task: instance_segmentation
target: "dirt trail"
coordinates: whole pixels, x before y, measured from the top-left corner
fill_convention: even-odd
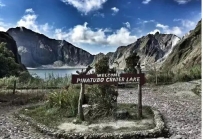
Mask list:
[[[0,139],[54,139],[50,137],[42,134],[38,132],[27,124],[26,122],[22,122],[22,121],[16,119],[13,115],[14,112],[18,109],[23,107],[25,106],[5,106],[1,104],[0,105]]]

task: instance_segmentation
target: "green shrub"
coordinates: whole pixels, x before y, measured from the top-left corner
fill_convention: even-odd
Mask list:
[[[22,72],[21,72],[19,76],[19,80],[20,82],[24,82],[24,83],[30,80],[32,77],[29,73],[30,72],[24,71]]]
[[[152,83],[156,83],[156,77],[157,79],[157,83],[159,84],[162,83],[160,84],[165,84],[173,82],[174,75],[173,72],[169,71],[161,72],[157,72],[157,76],[156,73],[151,70],[151,72],[150,70],[147,76],[146,75],[147,82]]]
[[[184,69],[178,70],[178,71],[174,73],[171,71],[157,72],[157,80],[158,84],[162,83],[163,84],[179,82],[182,82],[189,81],[197,79],[201,79],[201,65],[198,65],[194,66],[190,68],[183,70]],[[147,77],[147,82],[151,83],[155,83],[156,81],[156,75],[154,71],[152,70],[150,70],[147,74],[146,79]]]
[[[197,65],[193,67],[190,69],[190,75],[192,79],[201,79],[201,65]]]
[[[140,58],[137,54],[138,53],[132,53],[130,56],[125,59],[126,63],[126,67],[125,67],[124,71],[128,73],[137,73],[137,69],[136,71],[135,65],[136,67],[138,63]]]
[[[0,66],[1,64],[0,73],[0,78],[12,76],[18,76],[21,71],[22,71],[22,67],[17,63],[16,63],[14,55],[9,49],[8,50],[6,46],[8,45],[5,43],[0,43]]]
[[[9,87],[13,87],[14,83],[14,81],[17,81],[18,83],[19,79],[18,78],[14,76],[12,76],[8,77],[0,78],[0,87],[5,87],[5,88]]]
[[[88,104],[93,105],[93,107],[96,103],[96,107],[92,110],[90,118],[94,119],[103,117],[110,116],[112,115],[115,108],[115,96],[114,94],[116,93],[115,89],[111,86],[102,86],[106,89],[106,93],[104,93],[100,86],[96,85],[95,85],[90,88],[87,89],[88,95]]]
[[[201,96],[201,85],[196,85],[196,87],[191,90],[196,94],[196,95]]]
[[[98,61],[95,65],[95,71],[97,74],[100,73],[108,73],[110,68],[109,67],[109,61],[108,57],[104,57]]]
[[[92,115],[91,118],[93,118],[93,119],[98,117],[107,116],[112,114],[112,111],[116,102],[117,93],[112,85],[97,85],[93,86],[87,90],[88,94],[88,103],[91,105],[97,104],[97,108],[92,111]],[[108,57],[104,57],[98,61],[95,65],[95,71],[97,74],[114,73],[117,71],[114,69],[110,69],[109,66],[109,61]]]
[[[194,66],[185,70],[180,70],[175,74],[174,78],[174,82],[176,82],[181,81],[181,82],[194,80],[197,79],[201,79],[201,65],[198,65]]]
[[[48,102],[47,100],[48,107],[52,107],[51,108],[55,107],[59,107],[61,109],[66,109],[68,110],[70,115],[72,116],[76,116],[77,112],[78,104],[79,95],[79,91],[77,90],[73,87],[69,87],[69,89],[67,90],[61,90],[57,92],[56,91],[49,94],[48,97]]]

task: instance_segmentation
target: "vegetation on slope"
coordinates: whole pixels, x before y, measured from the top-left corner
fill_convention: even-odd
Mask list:
[[[22,67],[17,63],[15,62],[15,58],[13,53],[9,50],[7,49],[6,44],[7,43],[0,43],[0,78],[7,76],[7,77],[12,75],[17,76],[21,75],[20,74],[20,71],[22,71]]]
[[[171,53],[164,62],[160,70],[156,69],[157,68],[149,70],[149,75],[147,76],[148,82],[153,82],[153,83],[157,82],[158,84],[162,84],[178,82],[189,81],[197,79],[201,79],[201,28],[201,21],[199,21],[195,29],[191,31],[189,35],[185,37],[176,45]]]
[[[198,65],[201,65],[201,21],[199,21],[195,29],[191,31],[191,33],[187,37],[180,41],[166,60],[163,64],[162,70],[165,71],[169,69],[176,73],[180,70],[184,71],[188,71],[191,68]]]

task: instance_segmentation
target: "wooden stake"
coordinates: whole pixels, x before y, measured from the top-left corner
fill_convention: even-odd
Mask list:
[[[14,85],[13,90],[13,94],[15,94],[16,86],[16,80],[14,80]]]
[[[78,104],[78,118],[83,121],[84,121],[84,117],[83,110],[82,106],[84,98],[84,85],[85,84],[81,83],[81,87],[79,99]]]
[[[138,119],[142,119],[142,87],[139,79],[138,88],[138,113],[137,111],[138,115]],[[137,74],[140,74],[141,72],[140,62],[139,64],[138,62],[137,67]]]
[[[83,104],[84,99],[85,87],[84,83],[81,83],[81,87],[80,94],[78,102],[78,118],[82,121],[84,121],[84,115],[82,106]],[[93,68],[89,66],[88,66],[84,72],[82,68],[82,71],[81,72],[77,71],[75,72],[78,73],[80,75],[85,75]]]

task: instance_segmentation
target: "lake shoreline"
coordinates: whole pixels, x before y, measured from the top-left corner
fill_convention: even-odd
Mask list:
[[[45,68],[41,67],[35,68],[29,67],[25,67],[29,70],[61,70],[59,69],[64,70],[68,69],[66,70],[71,69],[85,69],[88,67],[54,67],[50,68],[44,67]],[[120,69],[116,69],[119,70],[125,70],[121,68],[118,68]],[[94,67],[93,69],[95,69]]]
[[[59,69],[64,70],[68,69],[66,70],[71,69],[83,69],[87,67],[52,67],[50,68],[44,67],[45,68],[41,67],[35,68],[29,67],[25,67],[29,70],[61,70]]]

